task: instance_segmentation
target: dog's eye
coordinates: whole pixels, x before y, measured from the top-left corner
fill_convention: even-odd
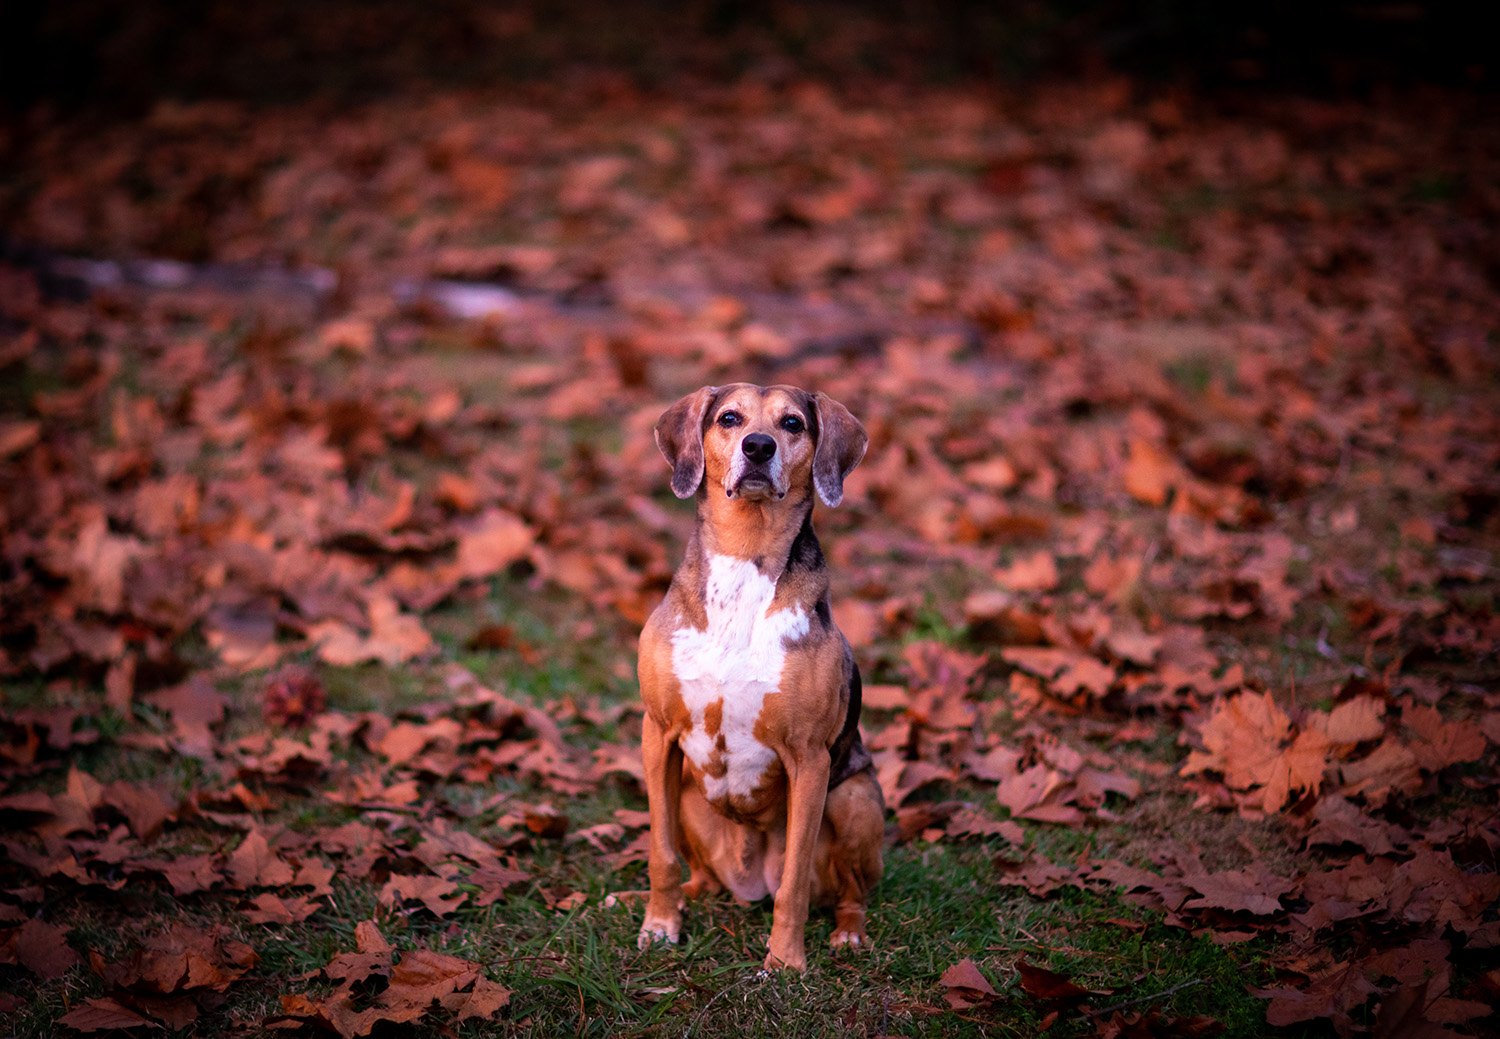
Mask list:
[[[782,419],[780,424],[782,428],[790,433],[795,434],[802,432],[805,427],[802,419],[795,415],[788,415]]]
[[[717,421],[720,426],[726,428],[732,428],[741,424],[742,419],[739,413],[731,410],[725,412],[720,415]]]

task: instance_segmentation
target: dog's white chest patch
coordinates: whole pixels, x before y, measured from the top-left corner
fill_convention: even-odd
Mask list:
[[[709,557],[705,596],[707,628],[681,627],[672,634],[672,664],[684,702],[691,714],[691,726],[679,740],[684,752],[703,773],[704,792],[710,801],[750,794],[759,786],[768,767],[776,760],[776,753],[756,739],[754,732],[766,695],[779,689],[786,656],[786,643],[807,634],[810,620],[800,606],[768,613],[775,594],[775,584],[759,572],[751,560],[715,555]],[[708,732],[704,712],[716,702],[722,704],[717,734]],[[716,758],[728,768],[718,777],[707,772]]]

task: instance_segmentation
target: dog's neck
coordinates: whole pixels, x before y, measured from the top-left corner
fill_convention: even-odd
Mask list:
[[[753,501],[716,494],[711,489],[698,497],[698,522],[694,537],[697,550],[703,558],[720,555],[752,560],[763,575],[774,582],[778,579],[785,568],[794,543],[805,527],[809,526],[813,502],[809,493],[791,494],[780,500]]]

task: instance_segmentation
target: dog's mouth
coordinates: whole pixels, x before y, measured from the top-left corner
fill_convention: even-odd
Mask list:
[[[770,477],[764,473],[748,472],[733,487],[726,490],[726,497],[757,501],[783,498],[786,494],[777,492]]]

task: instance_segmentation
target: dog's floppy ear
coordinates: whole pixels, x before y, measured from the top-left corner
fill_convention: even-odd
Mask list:
[[[670,486],[676,497],[684,499],[693,496],[703,478],[705,467],[703,447],[703,430],[705,417],[717,389],[712,386],[706,386],[682,398],[663,413],[654,430],[657,446],[674,470]]]
[[[868,446],[868,437],[862,425],[845,407],[822,392],[817,392],[812,399],[817,415],[818,432],[813,464],[813,482],[818,495],[827,506],[834,507],[841,503],[843,495],[843,481],[862,459]]]

